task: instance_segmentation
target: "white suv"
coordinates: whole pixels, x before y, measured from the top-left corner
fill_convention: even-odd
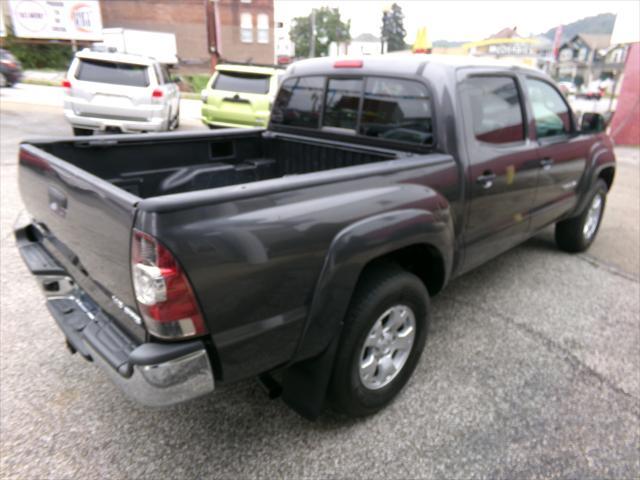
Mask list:
[[[66,118],[71,124],[76,135],[90,135],[95,131],[114,131],[131,132],[162,131],[176,129],[179,123],[179,108],[180,96],[178,86],[172,81],[166,66],[149,57],[120,53],[102,52],[86,49],[77,53],[63,82],[65,88],[64,113]]]

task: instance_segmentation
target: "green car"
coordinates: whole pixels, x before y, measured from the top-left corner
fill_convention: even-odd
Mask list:
[[[217,66],[215,72],[202,92],[202,99],[203,103],[201,113],[203,123],[212,128],[219,127],[266,127],[268,123],[272,104],[277,92],[280,77],[284,72],[279,68],[242,65],[222,64]]]

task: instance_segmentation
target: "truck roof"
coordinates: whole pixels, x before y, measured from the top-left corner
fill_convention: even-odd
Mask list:
[[[158,61],[150,57],[139,55],[116,52],[107,52],[84,49],[76,53],[77,58],[103,61],[107,61],[125,63],[149,66],[157,62]]]
[[[424,64],[439,66],[445,69],[455,69],[467,67],[498,67],[506,69],[525,69],[535,71],[540,71],[525,65],[497,59],[481,57],[449,55],[435,55],[409,54],[403,53],[357,57],[325,57],[302,60],[294,63],[287,70],[287,74],[304,75],[326,75],[328,71],[334,70],[335,62],[349,60],[362,61],[362,67],[348,68],[339,68],[343,71],[373,70],[377,71],[386,70],[392,71],[395,75],[414,74]]]

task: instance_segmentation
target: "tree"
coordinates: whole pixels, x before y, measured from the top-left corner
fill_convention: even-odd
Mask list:
[[[340,17],[340,11],[336,8],[323,7],[319,9],[314,9],[315,17],[315,56],[328,56],[329,48],[330,43],[335,42],[339,44],[350,40],[350,21],[343,22]],[[295,57],[309,57],[311,49],[311,32],[312,14],[306,16],[293,18],[292,27],[289,34],[291,40],[295,46]]]
[[[407,48],[404,39],[406,35],[406,31],[403,25],[404,16],[402,12],[402,8],[398,5],[394,3],[389,10],[383,11],[381,33],[382,41],[387,43],[387,52],[403,50]]]

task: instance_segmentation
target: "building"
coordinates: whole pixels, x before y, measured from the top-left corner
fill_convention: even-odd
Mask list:
[[[105,28],[117,27],[174,33],[176,37],[178,56],[180,60],[179,69],[190,71],[208,71],[219,61],[272,64],[274,60],[274,39],[273,0],[129,0],[107,1],[100,1],[103,24]]]
[[[291,41],[289,33],[291,26],[289,22],[276,20],[274,29],[275,57],[275,62],[278,64],[286,64],[291,62],[295,55],[295,44]]]
[[[381,38],[369,33],[363,33],[352,39],[346,43],[336,44],[334,41],[329,48],[329,55],[332,56],[341,55],[354,56],[377,55],[381,53],[382,43]],[[382,53],[386,53],[387,49],[387,46],[385,42]]]
[[[605,55],[609,47],[611,36],[598,34],[577,34],[560,46],[558,56],[555,73],[557,78],[573,82],[577,85],[588,85],[591,81],[600,79],[603,69]]]

